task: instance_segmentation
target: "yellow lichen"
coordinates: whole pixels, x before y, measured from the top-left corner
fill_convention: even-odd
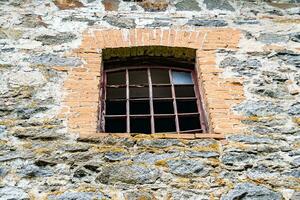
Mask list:
[[[34,153],[39,154],[50,154],[53,150],[52,149],[44,148],[38,148],[34,150]]]
[[[92,151],[101,153],[110,152],[127,152],[126,149],[122,148],[122,147],[106,146],[93,145],[91,149]]]
[[[155,164],[156,166],[167,167],[168,165],[166,160],[159,160],[155,162]]]
[[[220,150],[220,145],[218,143],[215,143],[211,144],[207,146],[201,146],[193,147],[192,150],[201,151],[210,151],[219,152]]]
[[[298,118],[294,118],[293,121],[299,125],[300,125],[300,117]]]
[[[283,19],[277,19],[273,20],[273,22],[278,23],[292,23],[299,24],[300,23],[300,19],[299,18],[295,19],[297,18],[287,18]]]

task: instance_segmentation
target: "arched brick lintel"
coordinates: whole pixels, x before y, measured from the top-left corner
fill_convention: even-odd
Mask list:
[[[236,79],[227,79],[220,76],[222,70],[216,66],[216,50],[221,48],[232,49],[238,48],[240,34],[240,30],[230,29],[222,29],[213,28],[209,29],[182,30],[168,29],[109,29],[105,30],[91,29],[83,33],[83,39],[80,47],[73,52],[76,56],[81,58],[85,64],[81,66],[68,69],[68,77],[64,84],[64,88],[66,92],[60,117],[66,120],[69,132],[77,134],[82,138],[99,137],[109,135],[105,133],[97,133],[98,110],[99,98],[99,85],[101,77],[102,53],[102,49],[109,48],[152,46],[181,47],[196,49],[196,66],[199,83],[203,90],[210,130],[208,134],[183,134],[161,135],[152,135],[156,137],[189,138],[224,138],[226,134],[230,134],[240,132],[244,128],[240,121],[241,117],[234,114],[231,110],[232,106],[240,102],[244,99],[242,80]],[[124,134],[118,134],[119,137],[127,137],[130,135]],[[61,68],[57,67],[58,71]]]
[[[208,50],[212,50],[220,48],[228,48],[233,49],[237,48],[240,36],[240,31],[235,29],[230,29],[226,28],[220,29],[200,29],[188,30],[164,29],[107,29],[105,30],[91,29],[85,32],[84,31],[82,44],[78,50],[80,51],[84,50],[87,51],[98,51],[105,48],[133,47],[144,46],[156,46],[177,47],[181,47],[197,49]]]

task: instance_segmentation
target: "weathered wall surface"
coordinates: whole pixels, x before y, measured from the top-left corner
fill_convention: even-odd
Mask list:
[[[300,25],[300,8],[297,0],[288,0],[270,3],[246,1],[237,1],[195,0],[145,1],[139,2],[115,0],[72,0],[42,1],[36,0],[12,1],[0,0],[0,178],[0,199],[181,199],[279,199],[291,199],[296,200],[300,198],[300,102]],[[245,99],[242,103],[230,109],[244,117],[242,123],[248,127],[246,131],[227,135],[227,141],[221,141],[210,139],[185,140],[175,139],[158,139],[147,137],[123,138],[107,137],[91,141],[78,141],[76,135],[69,133],[67,123],[60,115],[64,108],[62,103],[66,92],[63,85],[68,75],[68,69],[84,65],[85,60],[75,56],[72,51],[81,45],[83,34],[90,27],[96,27],[100,29],[165,28],[192,30],[201,27],[234,28],[242,32],[239,48],[230,50],[219,48],[217,52],[217,65],[223,72],[219,75],[225,78],[243,78]],[[66,68],[65,71],[57,70],[57,66]]]

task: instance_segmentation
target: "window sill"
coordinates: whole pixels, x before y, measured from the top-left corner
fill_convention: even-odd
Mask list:
[[[177,133],[167,134],[160,133],[154,134],[140,134],[130,133],[132,134],[124,133],[106,133],[100,132],[90,133],[91,132],[84,134],[85,133],[81,133],[79,136],[79,140],[92,139],[107,137],[109,136],[119,138],[148,138],[167,139],[206,139],[206,138],[222,140],[225,139],[225,135],[223,134],[209,133],[205,133],[185,134],[175,134]]]

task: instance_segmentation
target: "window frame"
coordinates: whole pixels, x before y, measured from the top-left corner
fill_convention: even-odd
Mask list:
[[[174,67],[167,65],[146,64],[136,65],[129,65],[123,64],[127,67],[116,65],[117,66],[112,66],[108,69],[104,69],[103,66],[101,71],[100,88],[99,106],[98,117],[98,122],[97,131],[98,133],[123,134],[127,134],[134,135],[140,133],[130,132],[130,117],[133,116],[129,114],[129,105],[130,101],[129,94],[129,83],[128,70],[147,70],[147,74],[149,86],[149,96],[150,106],[151,128],[151,133],[148,135],[155,134],[176,135],[180,134],[181,135],[186,134],[190,135],[195,134],[205,134],[209,132],[208,122],[206,108],[204,103],[203,94],[200,81],[197,77],[197,70],[195,67],[191,68],[183,67]],[[152,92],[153,85],[151,81],[151,77],[150,72],[151,69],[167,69],[169,73],[169,77],[172,78],[172,70],[190,72],[191,74],[197,107],[197,113],[200,121],[199,123],[201,129],[184,131],[179,131],[179,124],[177,107],[175,99],[179,99],[175,95],[174,84],[170,78],[170,84],[172,92],[172,96],[171,99],[173,104],[175,120],[176,131],[172,132],[155,132],[154,117],[153,100],[155,100],[153,97],[153,90]],[[120,71],[125,71],[126,79],[125,88],[126,86],[126,132],[115,133],[107,132],[105,129],[105,109],[107,78],[107,73],[117,72]],[[170,116],[173,114],[166,114],[166,115]],[[201,130],[201,132],[197,132],[197,130]],[[192,99],[187,97],[186,99]]]

